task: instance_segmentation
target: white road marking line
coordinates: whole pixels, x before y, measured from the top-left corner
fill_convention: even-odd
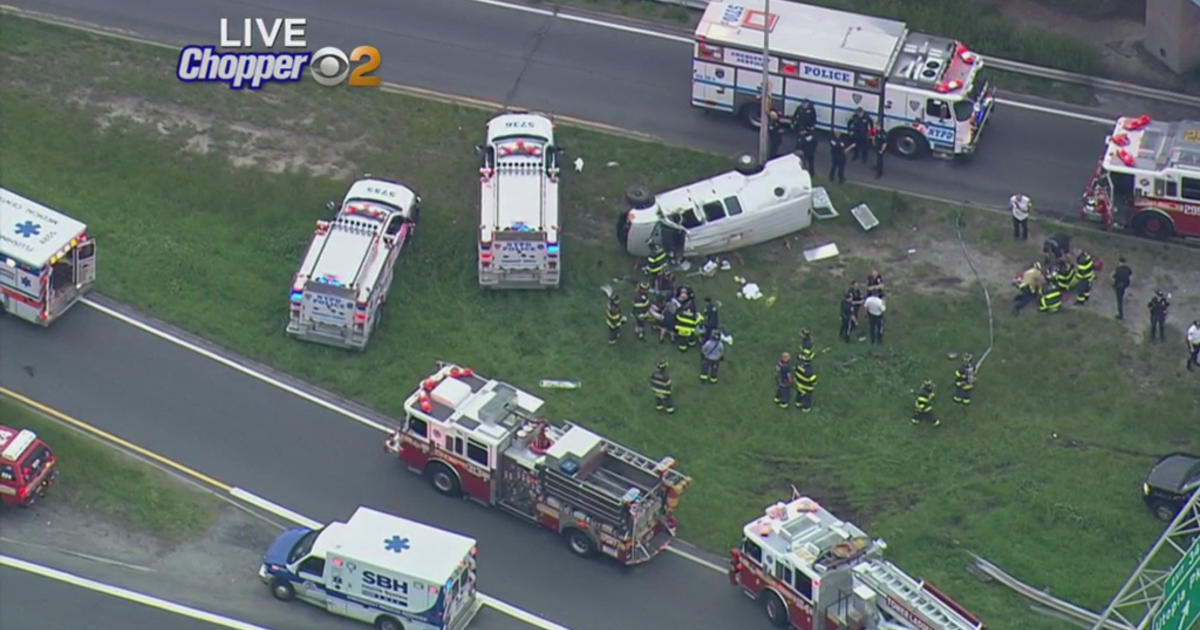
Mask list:
[[[1003,105],[1025,109],[1055,115],[1101,124],[1111,127],[1115,124],[1116,118],[1105,118],[1056,109],[1044,106],[1006,99],[1000,98],[995,98],[996,102]]]
[[[294,395],[328,410],[333,411],[384,433],[391,433],[393,429],[353,411],[340,406],[325,399],[244,365],[233,359],[202,347],[85,297],[80,300],[81,303],[141,330],[203,356],[250,377]]]
[[[67,548],[48,545],[26,541],[18,540],[0,536],[0,542],[13,544],[42,549],[73,556],[101,563],[125,568],[141,572],[150,573],[156,572],[155,569],[150,568],[73,550]]]
[[[581,16],[560,13],[553,16],[561,19],[619,31],[683,43],[693,46],[695,41],[691,38],[648,29],[604,21]]]
[[[149,607],[206,622],[235,630],[272,630],[265,627],[245,622],[149,595],[87,578],[49,567],[4,555],[0,555],[0,565],[23,571],[140,604]]]
[[[690,553],[671,546],[666,547],[667,552],[675,554],[701,566],[708,568],[723,574],[728,572],[728,567],[723,567],[712,562]]]
[[[230,489],[230,494],[263,510],[307,528],[314,529],[321,528],[324,524],[305,516],[285,507],[237,487]],[[544,630],[571,630],[569,628],[542,617],[479,591],[477,595],[483,604],[528,624]]]

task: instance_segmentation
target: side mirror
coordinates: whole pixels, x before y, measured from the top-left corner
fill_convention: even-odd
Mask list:
[[[338,205],[336,201],[331,200],[326,202],[325,207],[330,212],[336,212],[338,208]]]
[[[476,154],[481,155],[484,153],[484,149],[483,145],[474,145],[474,150]]]

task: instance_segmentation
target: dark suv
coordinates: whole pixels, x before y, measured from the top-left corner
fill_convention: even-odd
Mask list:
[[[1181,453],[1171,453],[1160,458],[1152,468],[1143,483],[1143,499],[1151,511],[1162,521],[1172,521],[1191,495],[1200,487],[1200,456]]]

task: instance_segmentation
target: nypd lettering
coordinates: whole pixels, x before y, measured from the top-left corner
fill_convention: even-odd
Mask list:
[[[824,83],[827,83],[849,87],[854,87],[854,73],[849,71],[838,69],[805,62],[800,63],[800,74],[801,78]]]

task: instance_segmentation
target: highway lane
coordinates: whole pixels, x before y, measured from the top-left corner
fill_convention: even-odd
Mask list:
[[[463,0],[359,0],[334,4],[315,0],[263,0],[252,3],[224,0],[148,3],[130,0],[15,0],[15,5],[179,44],[217,42],[220,17],[304,16],[309,19],[308,40],[312,46],[332,44],[345,48],[367,43],[378,47],[384,58],[379,74],[386,80],[493,101],[540,108],[654,134],[670,142],[732,154],[755,147],[755,134],[731,119],[689,107],[690,44]],[[1041,207],[1072,215],[1102,146],[1105,125],[1017,107],[999,106],[985,133],[979,153],[967,161],[889,161],[887,176],[878,183],[904,190],[956,200],[1001,206],[1016,189],[1031,195]],[[1134,113],[1182,116],[1180,107],[1150,102]],[[867,177],[866,168],[850,167],[851,178]],[[819,154],[818,163],[828,164],[827,156]]]
[[[718,573],[669,553],[635,570],[573,557],[558,537],[497,511],[439,496],[382,450],[382,433],[260,382],[80,305],[45,330],[11,318],[0,318],[0,384],[197,469],[320,520],[344,518],[362,503],[471,535],[480,540],[480,586],[483,591],[577,630],[612,630],[614,610],[620,609],[621,624],[630,630],[766,628],[760,613]]]

